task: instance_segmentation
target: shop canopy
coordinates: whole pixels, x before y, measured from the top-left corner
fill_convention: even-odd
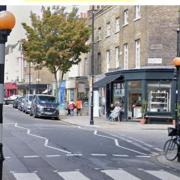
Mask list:
[[[122,75],[119,74],[116,74],[112,75],[108,75],[103,78],[99,80],[94,83],[94,88],[97,88],[104,87],[108,84],[117,79]]]

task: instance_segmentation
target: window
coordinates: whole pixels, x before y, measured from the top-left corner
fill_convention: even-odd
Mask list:
[[[98,56],[97,61],[98,59],[97,66],[97,74],[100,74],[101,72],[101,53],[99,51]]]
[[[107,73],[109,71],[110,67],[110,50],[107,50],[106,52],[106,56],[107,68]]]
[[[124,44],[124,69],[128,69],[128,44],[126,44],[128,43]]]
[[[109,21],[106,25],[106,37],[110,36],[111,32],[110,22]]]
[[[171,110],[171,85],[170,81],[158,81],[154,82],[149,82],[147,88],[148,86],[148,111],[151,112],[170,112]]]
[[[141,17],[140,9],[140,5],[136,5],[135,8],[135,19],[137,19]]]
[[[118,16],[115,21],[115,32],[119,32],[120,30],[120,18]]]
[[[121,48],[117,47],[115,49],[115,59],[116,67],[117,69],[120,65],[120,49]]]
[[[98,30],[98,36],[97,40],[100,41],[101,39],[101,27],[99,27]]]
[[[140,40],[136,40],[135,43],[135,66],[136,68],[140,68]]]
[[[124,25],[127,25],[128,23],[128,9],[124,10]]]

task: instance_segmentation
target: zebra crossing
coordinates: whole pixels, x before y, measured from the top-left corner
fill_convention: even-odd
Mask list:
[[[111,169],[107,170],[101,170],[99,171],[108,177],[106,178],[107,180],[109,176],[109,179],[118,180],[142,180],[142,178],[138,177],[135,175],[123,169]],[[180,178],[180,174],[179,176],[172,173],[166,171],[162,169],[158,170],[151,170],[137,169],[138,173],[138,174],[145,173],[149,176],[148,179],[155,180],[157,180],[157,178],[163,180],[179,180]],[[74,170],[76,171],[54,171],[54,173],[56,173],[59,175],[60,179],[67,180],[92,180],[92,177],[88,177],[85,175],[79,170]],[[16,180],[43,180],[38,176],[38,172],[28,173],[17,173],[13,172],[13,176],[14,176]]]

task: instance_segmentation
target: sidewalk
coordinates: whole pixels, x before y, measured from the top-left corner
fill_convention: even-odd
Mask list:
[[[152,129],[157,130],[167,130],[168,127],[173,127],[173,125],[169,124],[142,124],[136,120],[118,122],[114,121],[113,122],[101,117],[97,118],[94,118],[94,125],[90,125],[90,117],[88,116],[63,116],[61,119],[61,121],[71,124],[79,126],[90,127],[98,128],[102,129],[106,129],[113,130],[111,129],[118,130],[124,130],[128,131],[137,130],[142,130],[140,129],[147,130],[145,129],[150,130]]]

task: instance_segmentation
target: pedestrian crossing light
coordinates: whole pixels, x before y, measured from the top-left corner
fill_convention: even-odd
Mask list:
[[[3,126],[3,109],[4,91],[4,71],[5,53],[5,43],[7,42],[7,38],[11,31],[15,25],[15,16],[11,13],[7,11],[5,11],[6,7],[6,6],[2,8],[2,6],[0,6],[0,10],[4,9],[0,13],[0,129],[1,133],[0,133],[2,136]],[[0,180],[4,179],[3,178],[3,160],[4,162],[3,150],[2,137],[0,137]]]

